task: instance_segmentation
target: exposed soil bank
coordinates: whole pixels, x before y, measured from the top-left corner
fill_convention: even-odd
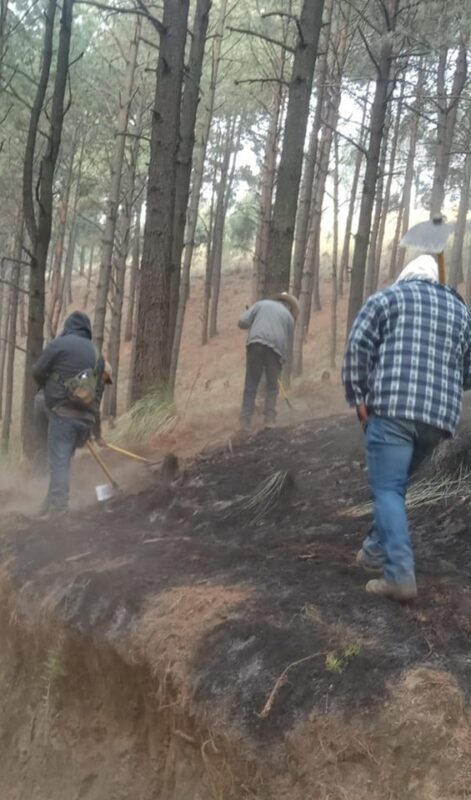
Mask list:
[[[361,433],[348,417],[260,433],[249,440],[199,458],[188,472],[134,497],[121,498],[108,507],[53,524],[16,518],[2,523],[1,554],[3,573],[0,727],[0,797],[9,800],[104,800],[137,797],[141,800],[320,799],[456,800],[469,796],[471,741],[468,698],[470,688],[471,564],[469,481],[461,481],[459,493],[438,504],[423,506],[412,514],[418,567],[419,599],[408,607],[372,599],[364,593],[365,578],[354,565],[354,555],[369,521],[356,507],[367,499]],[[455,453],[439,460],[441,476],[465,461],[466,449]]]

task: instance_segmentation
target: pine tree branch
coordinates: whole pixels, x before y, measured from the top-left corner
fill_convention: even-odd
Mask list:
[[[347,135],[343,133],[329,124],[326,120],[322,120],[322,124],[327,128],[332,131],[343,139],[348,142],[354,147],[359,150],[366,158],[368,154],[366,148],[358,142],[357,142]]]
[[[280,78],[276,77],[268,77],[266,78],[259,78],[245,79],[235,80],[234,84],[238,86],[244,84],[249,84],[262,83],[260,84],[269,83],[277,83],[284,86],[289,87],[289,82]]]
[[[379,64],[362,30],[358,25],[357,29],[364,44],[369,56],[375,67],[378,73],[381,73],[380,65]]]
[[[275,39],[259,32],[248,29],[228,26],[228,30],[232,32],[243,34],[255,37],[263,40],[276,46],[280,47],[293,54],[295,52],[294,48],[281,41]]]
[[[139,8],[133,7],[117,7],[103,3],[98,0],[75,0],[76,4],[91,6],[110,13],[117,14],[132,14],[146,18],[154,27],[160,35],[164,35],[166,33],[166,29],[160,21],[150,13],[142,0],[137,0]]]

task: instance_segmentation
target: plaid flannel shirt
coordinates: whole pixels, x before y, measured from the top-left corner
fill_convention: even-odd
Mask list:
[[[463,388],[471,388],[471,316],[467,307],[456,292],[449,287],[423,279],[413,278],[398,283],[370,297],[364,305],[355,321],[349,336],[343,368],[343,379],[347,401],[352,406],[364,403],[374,414],[423,422],[454,434],[460,418]]]

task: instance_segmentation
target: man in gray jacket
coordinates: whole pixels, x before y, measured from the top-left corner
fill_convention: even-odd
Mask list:
[[[33,376],[44,393],[45,406],[48,412],[48,459],[50,475],[50,483],[47,497],[41,511],[54,514],[61,513],[68,508],[70,470],[71,460],[76,448],[84,445],[90,436],[96,421],[103,373],[105,364],[102,356],[98,354],[92,342],[92,333],[90,319],[86,314],[76,311],[66,319],[62,333],[47,345],[41,356],[33,366]],[[80,373],[92,375],[93,395],[88,406],[73,400],[68,386]]]
[[[276,421],[276,407],[279,383],[283,364],[289,357],[293,341],[294,324],[299,311],[299,304],[295,297],[286,293],[282,293],[271,300],[262,300],[257,302],[242,315],[239,321],[239,328],[248,330],[246,354],[246,376],[240,420],[243,427],[249,428],[255,407],[255,401],[259,383],[264,373],[266,382],[265,413],[265,422],[270,425]]]

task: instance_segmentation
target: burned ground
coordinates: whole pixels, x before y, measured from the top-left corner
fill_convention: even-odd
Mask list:
[[[164,631],[167,612],[173,612],[171,636],[192,642],[184,664],[194,703],[211,709],[224,700],[224,719],[256,743],[277,741],[312,713],[341,712],[361,715],[386,702],[389,690],[405,670],[424,665],[452,673],[466,695],[470,688],[469,636],[471,632],[471,549],[466,481],[461,496],[411,512],[420,595],[417,601],[405,607],[369,597],[364,591],[365,577],[353,563],[369,518],[351,515],[351,509],[368,499],[361,434],[351,418],[341,417],[288,429],[265,430],[243,442],[228,442],[224,449],[202,455],[170,485],[159,484],[138,496],[117,498],[107,508],[73,515],[54,524],[11,518],[1,540],[1,554],[11,582],[29,616],[45,607],[77,632],[115,642],[133,639],[140,619],[155,605],[154,623]],[[464,460],[460,455],[439,459],[429,472],[439,469],[441,475]],[[213,611],[197,622],[200,604]],[[293,664],[270,698],[278,677]],[[184,597],[180,621],[174,612]],[[173,602],[159,606],[159,598],[171,597]]]

